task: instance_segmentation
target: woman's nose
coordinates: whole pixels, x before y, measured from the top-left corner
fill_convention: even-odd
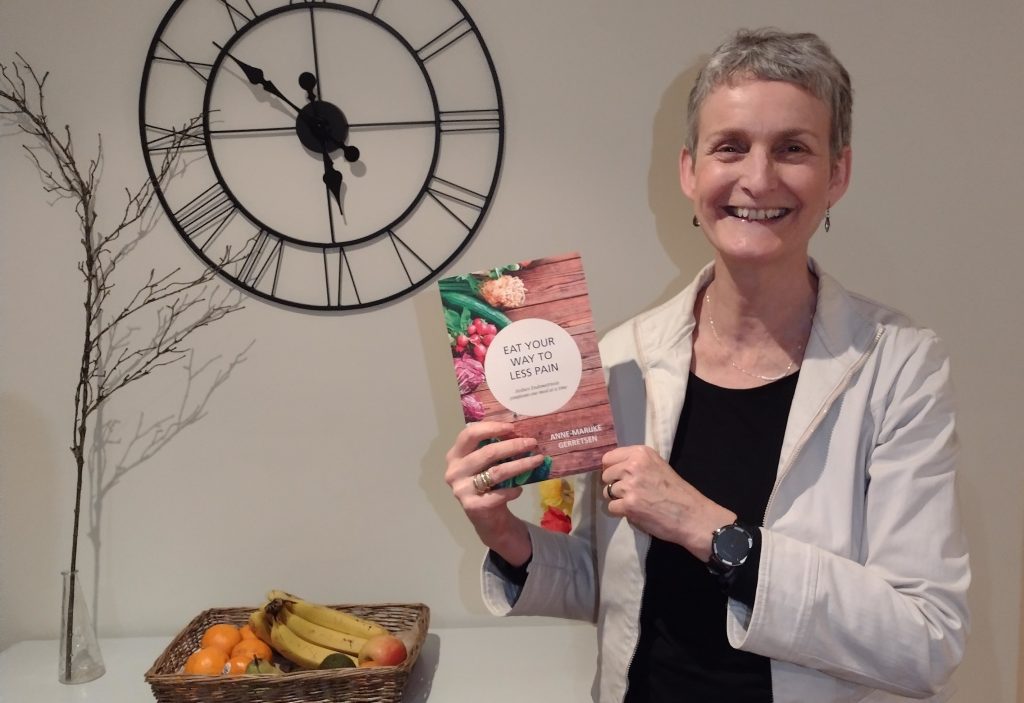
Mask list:
[[[752,149],[743,163],[740,186],[753,195],[772,191],[776,186],[777,182],[777,175],[775,169],[775,164],[770,154],[760,150]]]

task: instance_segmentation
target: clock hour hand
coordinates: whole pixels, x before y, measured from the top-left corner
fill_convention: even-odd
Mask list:
[[[219,44],[213,42],[214,45],[236,63],[246,76],[251,84],[260,86],[266,91],[277,97],[286,103],[298,113],[302,110],[290,100],[269,80],[265,76],[264,72],[259,68],[248,64],[238,59],[230,53],[225,51]]]

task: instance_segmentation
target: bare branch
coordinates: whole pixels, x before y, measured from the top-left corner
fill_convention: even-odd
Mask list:
[[[177,295],[169,303],[158,310],[155,330],[151,343],[131,350],[124,348],[105,375],[95,401],[97,405],[119,389],[144,377],[156,369],[179,361],[190,349],[183,346],[184,341],[196,331],[220,319],[242,307],[236,294],[217,296],[215,291],[211,295],[205,287],[185,295]],[[204,303],[206,308],[199,309]],[[193,308],[198,310],[192,315]]]
[[[71,448],[76,463],[77,477],[70,569],[76,568],[85,449],[93,416],[116,392],[162,368],[188,359],[189,389],[195,380],[192,349],[188,345],[194,333],[242,308],[240,294],[225,295],[209,285],[215,273],[208,269],[190,277],[176,268],[164,273],[154,269],[113,316],[106,314],[115,285],[116,268],[125,263],[152,226],[155,210],[155,184],[146,177],[138,186],[122,188],[126,198],[118,220],[105,232],[98,223],[97,200],[104,155],[102,135],[98,135],[95,156],[84,160],[77,159],[71,127],[53,128],[45,106],[45,86],[49,73],[40,74],[18,53],[10,66],[0,62],[0,117],[16,125],[27,141],[23,146],[45,192],[59,199],[71,200],[77,220],[82,255],[76,266],[83,280],[83,331],[79,371],[75,386]],[[102,495],[130,468],[148,459],[185,426],[201,418],[210,394],[225,381],[231,370],[244,359],[244,352],[213,378],[200,402],[187,409],[188,391],[176,419],[165,418],[148,427],[138,426],[137,437],[151,437],[136,461],[119,467],[110,482],[96,486]],[[174,175],[171,170],[184,168],[179,158],[199,118],[172,132],[155,177],[158,183]],[[113,426],[100,421],[94,431],[103,442]],[[121,240],[123,233],[141,225],[132,238]],[[139,339],[143,329],[149,329],[152,337]],[[224,263],[232,260],[228,250]]]

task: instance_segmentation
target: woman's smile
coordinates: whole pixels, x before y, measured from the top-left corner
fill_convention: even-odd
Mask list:
[[[777,221],[782,219],[793,210],[790,208],[760,208],[736,206],[726,206],[723,208],[729,216],[749,221]]]

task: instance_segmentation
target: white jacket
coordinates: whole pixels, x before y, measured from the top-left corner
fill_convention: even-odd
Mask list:
[[[934,333],[912,326],[905,317],[844,290],[810,262],[820,281],[817,308],[788,421],[775,486],[766,510],[756,598],[753,610],[731,599],[724,626],[733,647],[771,657],[774,703],[873,702],[949,698],[947,680],[963,656],[968,620],[966,594],[970,579],[967,549],[960,526],[954,488],[956,441],[948,361]],[[621,702],[636,642],[649,536],[607,513],[599,496],[599,471],[582,481],[580,521],[571,536],[530,526],[533,555],[526,584],[518,595],[487,562],[483,574],[484,601],[495,614],[546,615],[596,621],[600,647],[593,696],[602,703]],[[648,444],[668,459],[683,401],[691,362],[694,298],[714,274],[709,265],[688,288],[671,300],[611,331],[601,343],[620,445]]]

